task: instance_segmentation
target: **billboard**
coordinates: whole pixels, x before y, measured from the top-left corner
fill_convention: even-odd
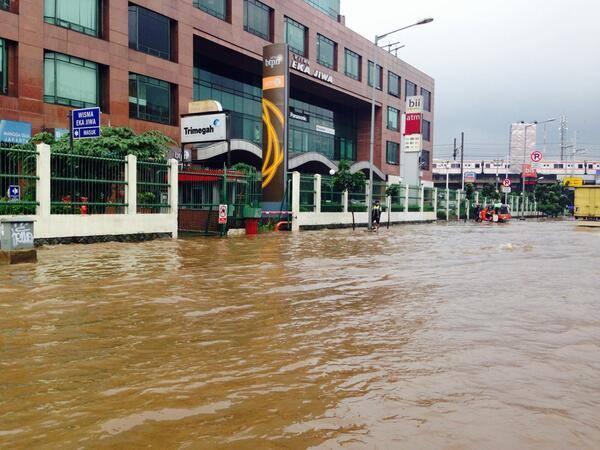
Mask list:
[[[217,113],[215,114],[209,113],[193,115],[185,115],[181,117],[181,144],[192,143],[218,142],[227,140],[227,117],[226,113]]]
[[[529,163],[529,157],[536,148],[537,130],[537,125],[525,123],[515,123],[511,125],[510,148],[510,164],[513,173],[518,173],[523,164]]]
[[[263,97],[262,102],[263,124],[263,163],[262,168],[263,210],[280,210],[285,201],[287,162],[287,123],[289,115],[288,107],[289,99],[289,57],[287,44],[274,44],[263,47]]]

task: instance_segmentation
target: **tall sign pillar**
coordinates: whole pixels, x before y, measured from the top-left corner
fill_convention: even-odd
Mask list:
[[[286,177],[288,161],[288,141],[287,130],[289,95],[289,54],[287,44],[274,44],[263,47],[263,96],[262,103],[263,125],[263,160],[262,173],[263,203],[262,208],[266,211],[280,211],[288,207],[286,200],[287,182]]]
[[[402,170],[401,174],[404,184],[413,186],[417,186],[421,184],[420,175],[421,171],[420,160],[421,152],[423,148],[422,123],[423,109],[424,101],[423,96],[414,96],[406,98],[406,114],[404,115],[403,134],[404,140],[403,153],[401,158]]]

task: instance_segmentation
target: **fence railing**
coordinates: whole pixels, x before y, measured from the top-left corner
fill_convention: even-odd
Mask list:
[[[128,205],[125,200],[126,196],[126,161],[122,159],[105,158],[71,154],[51,153],[51,214],[123,214]]]
[[[349,201],[348,208],[349,211],[358,212],[366,212],[368,208],[367,201],[367,195],[364,189],[363,190],[351,192],[348,193],[348,197]]]
[[[321,212],[344,212],[344,193],[340,192],[335,189],[333,177],[329,176],[321,176]]]
[[[408,212],[415,212],[420,211],[420,187],[408,186]]]
[[[170,204],[169,193],[170,189],[169,176],[170,167],[167,162],[141,161],[137,161],[137,213],[147,214],[170,213]]]
[[[38,178],[36,173],[37,161],[37,152],[33,150],[20,149],[0,147],[0,215],[31,215],[35,214],[37,205],[36,196],[36,187]]]
[[[315,177],[311,175],[300,175],[300,212],[311,212],[315,211],[316,203],[315,181]]]
[[[424,198],[423,199],[423,211],[426,212],[434,212],[435,210],[435,190],[436,189],[432,188],[425,187],[423,191]]]

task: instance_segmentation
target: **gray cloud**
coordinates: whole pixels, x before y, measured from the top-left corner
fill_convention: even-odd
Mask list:
[[[466,131],[467,151],[474,155],[501,155],[507,152],[509,126],[511,122],[541,120],[566,114],[569,119],[569,139],[578,131],[578,146],[589,147],[591,156],[600,157],[600,28],[597,22],[600,15],[600,2],[596,0],[502,0],[426,0],[414,1],[382,0],[342,0],[342,11],[350,28],[369,38],[426,17],[435,17],[434,23],[404,31],[393,37],[407,44],[401,51],[401,58],[432,76],[436,79],[436,111],[434,135],[437,155],[443,156],[450,152],[452,140],[462,130]],[[548,125],[548,156],[558,155],[558,122]]]

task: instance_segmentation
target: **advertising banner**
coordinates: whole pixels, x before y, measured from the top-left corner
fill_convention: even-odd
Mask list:
[[[511,127],[510,156],[510,164],[513,172],[518,172],[518,168],[529,162],[531,153],[535,151],[537,134],[536,128],[536,124],[514,123]]]
[[[405,115],[405,128],[404,135],[408,135],[421,134],[422,132],[421,123],[422,125],[422,114],[418,113],[410,113]]]
[[[227,117],[226,113],[209,113],[205,114],[185,115],[181,117],[181,144],[194,143],[203,143],[227,141]]]
[[[272,211],[278,210],[284,205],[286,189],[287,156],[287,123],[289,115],[288,107],[289,99],[289,57],[287,44],[274,44],[263,47],[263,98],[262,102],[263,124],[263,164],[262,168],[263,210]]]
[[[32,126],[29,122],[24,122],[5,120],[0,120],[0,143],[19,144],[27,143],[32,134]]]

